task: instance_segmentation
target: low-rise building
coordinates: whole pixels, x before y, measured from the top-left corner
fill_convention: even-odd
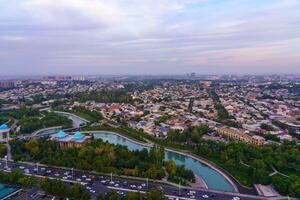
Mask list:
[[[243,142],[248,144],[252,144],[260,146],[264,144],[265,140],[263,137],[259,136],[251,136],[237,129],[223,126],[219,128],[217,128],[217,133],[221,134],[222,135],[226,136],[235,140],[239,142]]]
[[[10,129],[8,126],[9,125],[3,124],[0,126],[0,141],[3,142],[7,141],[9,139],[9,135]]]
[[[91,138],[90,136],[83,135],[82,133],[77,131],[74,135],[68,134],[63,131],[59,131],[58,133],[54,134],[51,136],[51,140],[54,141],[58,142],[61,148],[68,148],[77,147],[81,147],[87,143],[90,142]]]

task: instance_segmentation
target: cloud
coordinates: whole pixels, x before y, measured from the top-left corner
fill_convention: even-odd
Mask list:
[[[0,0],[1,5],[0,10],[0,53],[0,67],[9,66],[10,74],[16,71],[22,73],[42,71],[46,73],[65,72],[83,72],[85,68],[86,73],[112,73],[121,71],[131,73],[139,72],[152,73],[185,72],[190,69],[197,72],[226,71],[231,66],[232,71],[246,71],[251,65],[251,70],[261,69],[261,66],[270,63],[266,68],[273,72],[285,63],[290,66],[284,66],[286,71],[295,71],[295,66],[298,66],[297,56],[300,56],[300,11],[299,0],[243,0],[239,1],[231,0],[133,0]]]
[[[66,29],[103,29],[109,33],[120,34],[124,34],[128,33],[137,35],[153,31],[158,30],[164,22],[164,17],[183,10],[187,5],[201,1],[191,0],[186,1],[172,0],[130,0],[114,0],[110,1],[106,0],[29,0],[22,2],[21,6],[26,16],[28,23],[30,23],[41,28]]]
[[[30,0],[28,1],[24,1],[22,5],[25,11],[29,18],[28,20],[36,25],[43,26],[49,26],[55,28],[86,28],[108,26],[112,24],[118,24],[122,14],[119,10],[119,8],[115,7],[106,4],[101,1],[91,0]]]

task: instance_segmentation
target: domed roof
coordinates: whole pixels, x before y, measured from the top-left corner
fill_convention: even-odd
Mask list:
[[[0,130],[5,130],[10,128],[6,125],[6,124],[2,124],[0,127]]]
[[[73,136],[73,139],[78,140],[80,140],[84,138],[85,137],[81,132],[77,131]]]
[[[64,131],[60,130],[56,135],[57,138],[65,138],[67,135]]]

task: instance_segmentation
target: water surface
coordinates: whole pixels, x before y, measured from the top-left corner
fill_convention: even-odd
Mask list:
[[[228,182],[226,178],[214,169],[205,164],[187,156],[181,155],[173,152],[165,151],[165,160],[170,160],[174,161],[177,165],[184,165],[186,169],[191,169],[194,173],[203,178],[203,179],[206,183],[209,189],[221,190],[222,191],[235,192],[234,187]],[[117,144],[125,146],[127,146],[129,150],[141,150],[145,148],[149,150],[149,148],[133,142],[117,135],[105,132],[98,132],[94,134],[95,139],[96,138],[100,138],[103,140],[113,144]]]
[[[1,199],[8,196],[9,195],[15,192],[16,191],[18,190],[15,188],[9,187],[0,183],[0,199]]]

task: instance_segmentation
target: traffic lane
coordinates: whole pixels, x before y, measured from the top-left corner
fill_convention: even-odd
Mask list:
[[[205,191],[192,190],[186,189],[180,189],[182,190],[176,189],[174,191],[174,187],[166,187],[168,186],[164,187],[164,192],[166,195],[175,196],[180,196],[193,199],[206,199],[225,200],[232,200],[234,196],[233,195],[221,194],[217,194]],[[244,199],[246,200],[246,198],[242,198],[240,199]],[[253,200],[253,198],[251,199]]]
[[[64,173],[70,174],[71,173],[70,171],[65,169],[51,168],[47,167],[42,170],[43,168],[38,169],[36,166],[29,165],[17,163],[8,163],[8,166],[12,168],[17,168],[21,166],[23,169],[25,168],[29,170],[30,172],[35,171],[36,173],[34,174],[42,175],[46,175],[45,170],[46,172],[51,169],[51,171],[47,176],[54,178],[65,179],[63,178],[67,176],[62,176],[67,174]],[[181,193],[180,194],[175,192],[174,187],[170,189],[165,191],[166,194],[171,195],[178,195],[184,197],[190,197],[194,195],[188,195],[188,192],[181,191]],[[70,178],[71,180],[76,181],[82,181],[80,177],[85,176],[83,172],[76,172],[78,171],[74,172],[74,176]],[[99,187],[95,187],[92,191],[96,191],[94,192],[90,192],[94,194],[100,192],[102,193],[105,189],[105,185],[104,187],[100,187],[100,188],[104,188],[103,189],[99,191]],[[133,184],[134,188],[130,189],[134,189],[138,183],[136,182],[132,182],[132,181],[127,184]],[[199,193],[197,197],[199,196],[199,198],[204,197],[202,196],[207,194],[203,193]],[[142,188],[138,191],[142,191],[147,189],[143,188]],[[231,197],[226,197],[224,199],[232,199]],[[85,182],[80,182],[86,185],[87,184],[89,184]],[[103,179],[107,178],[109,177],[103,177]],[[125,189],[129,187],[127,187],[123,186]],[[116,182],[120,181],[121,180],[116,180]],[[151,186],[148,188],[152,188]],[[214,196],[208,195],[212,197]],[[219,197],[222,198],[223,200],[223,198],[224,197]],[[106,187],[108,186],[107,184]]]
[[[50,177],[60,179],[67,181],[77,181],[85,185],[93,184],[95,182],[105,180],[107,183],[110,179],[110,177],[106,176],[90,175],[84,172],[78,171],[71,172],[71,170],[49,167],[38,167],[33,165],[21,163],[7,162],[7,166],[12,169],[28,170],[29,174],[31,174]],[[215,194],[211,192],[207,191],[201,191],[197,190],[195,194],[190,195],[188,190],[184,189],[181,189],[180,194],[177,188],[169,186],[163,186],[162,187],[165,194],[170,195],[176,195],[184,197],[189,197],[194,196],[200,198],[205,198],[204,195],[206,195],[210,198],[223,199],[228,199],[230,200],[235,196],[226,194],[222,195],[223,194]],[[107,186],[115,186],[115,184],[120,182],[126,180],[127,185],[117,185],[120,187],[127,189],[135,189],[141,182],[125,179],[115,179],[114,184],[102,184],[102,187],[100,187],[100,191],[98,188],[93,188],[94,192],[89,191],[94,194],[97,192],[107,191]],[[162,186],[155,184],[149,184],[149,187],[145,188],[146,187],[139,188],[138,191],[145,191],[152,188],[156,189]],[[6,166],[5,161],[0,162],[0,163],[3,168]],[[91,178],[89,181],[83,180],[83,176]],[[244,197],[240,199],[254,199],[250,198]],[[130,187],[131,185],[136,187]],[[70,175],[72,172],[73,176]]]
[[[8,166],[12,168],[17,168],[21,166],[23,168],[27,168],[31,172],[36,170],[36,174],[41,175],[46,175],[53,178],[64,179],[65,175],[65,173],[70,174],[70,170],[54,168],[47,167],[42,170],[44,168],[37,169],[36,166],[29,165],[25,164],[15,163],[8,163]],[[168,190],[165,190],[165,193],[169,195],[178,195],[184,197],[189,197],[194,195],[188,195],[188,192],[181,191],[181,193],[180,194],[175,192],[174,187]],[[84,175],[84,173],[82,172],[76,172],[78,171],[74,172],[74,176],[68,179],[75,181],[83,181],[78,179]],[[221,195],[220,198],[225,199],[232,199],[232,196],[229,197],[225,195]],[[203,197],[203,195],[208,195],[204,193],[200,193],[197,197],[199,196],[199,198]],[[132,185],[139,184],[136,182],[132,182],[132,181],[127,184],[134,184]],[[91,192],[94,193],[99,192],[98,188],[94,188],[95,192]],[[51,173],[45,174],[45,170],[46,172],[51,169]],[[140,191],[146,190],[145,188],[141,188]],[[102,193],[105,187],[105,185],[102,190],[99,191]],[[89,184],[85,182],[84,182],[80,182],[84,184]],[[215,196],[209,195],[207,196],[211,197]],[[129,187],[127,187],[123,186],[125,189]],[[109,177],[103,177],[104,179]],[[148,188],[152,188],[151,186]],[[107,184],[106,187],[108,186]],[[135,188],[130,188],[133,189]]]
[[[125,182],[127,186],[128,185],[136,185],[137,188],[141,185],[146,186],[146,183],[143,182],[133,181],[126,179],[119,179],[113,178],[113,181],[111,181],[111,177],[107,176],[91,175],[90,174],[78,171],[71,172],[70,170],[62,169],[47,167],[42,167],[36,168],[36,166],[29,165],[25,164],[15,163],[8,163],[8,167],[12,169],[17,169],[23,171],[28,173],[26,174],[31,174],[45,176],[62,179],[65,180],[71,180],[81,182],[83,182],[87,184],[94,181],[101,181],[105,180],[107,183],[110,182],[113,184],[120,184],[124,185]],[[154,185],[150,183],[148,187],[154,187]]]

